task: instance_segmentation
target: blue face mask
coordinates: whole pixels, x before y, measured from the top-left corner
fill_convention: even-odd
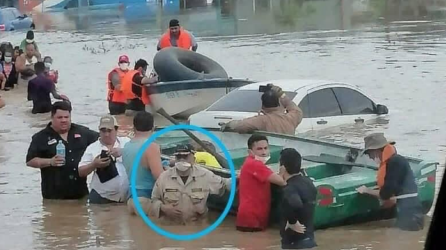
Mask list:
[[[44,63],[46,68],[49,69],[51,68],[52,64],[53,63],[47,62]]]

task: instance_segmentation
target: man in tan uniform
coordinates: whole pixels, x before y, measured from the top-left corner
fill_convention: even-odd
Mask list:
[[[192,149],[190,145],[181,145],[177,147],[175,155],[176,159],[175,166],[162,173],[159,177],[153,189],[151,216],[161,218],[165,221],[176,224],[185,224],[191,222],[197,222],[206,221],[208,209],[206,203],[210,194],[223,195],[226,190],[230,191],[231,183],[231,178],[223,178],[212,173],[211,171],[197,165],[195,165],[195,161]]]
[[[234,121],[222,125],[221,130],[224,131],[229,129],[239,133],[251,133],[257,130],[276,133],[294,135],[297,127],[301,123],[303,116],[302,110],[284,93],[280,87],[271,85],[271,88],[263,93],[262,98],[262,108],[261,113],[257,116],[246,118],[242,120]],[[280,106],[281,103],[283,107]]]

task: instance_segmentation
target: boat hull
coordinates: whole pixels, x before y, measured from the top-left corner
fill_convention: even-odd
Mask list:
[[[191,115],[205,109],[222,97],[234,89],[254,82],[249,80],[237,79],[207,79],[205,80],[190,80],[186,81],[164,82],[159,83],[147,87],[150,99],[155,105],[161,107],[170,115],[179,118],[187,119]],[[149,105],[145,108],[151,110]]]
[[[291,136],[268,133],[259,133],[267,136],[270,144],[271,158],[267,163],[274,171],[278,170],[278,160],[281,149],[285,147],[296,148],[306,160],[312,156],[328,156],[334,159],[332,164],[303,161],[303,166],[307,174],[311,177],[318,191],[318,198],[314,221],[316,229],[324,228],[360,222],[392,218],[396,215],[394,209],[386,209],[382,207],[378,199],[370,196],[358,194],[356,188],[363,185],[370,187],[375,187],[377,170],[372,161],[365,156],[359,155],[355,162],[364,166],[353,166],[334,164],[337,160],[341,162],[348,153],[358,153],[362,149],[312,139],[308,139]],[[406,156],[414,173],[418,186],[419,199],[422,203],[425,214],[431,209],[435,193],[435,179],[438,163],[426,161]],[[246,143],[249,136],[235,133],[225,133],[215,130],[213,132],[225,145],[228,149],[235,166],[238,171],[247,155]],[[164,154],[171,154],[175,145],[191,141],[182,131],[176,131],[159,139]],[[280,218],[280,209],[281,191],[279,187],[272,185],[272,196],[270,220],[272,225],[278,223]],[[208,199],[208,208],[223,212],[229,198],[229,192],[220,197],[213,195]],[[203,166],[218,175],[225,177],[230,177],[230,171]],[[238,206],[238,191],[231,207],[230,214],[236,215]],[[196,133],[197,137],[204,140],[210,140],[206,136]],[[323,189],[330,190],[331,195],[327,196]]]

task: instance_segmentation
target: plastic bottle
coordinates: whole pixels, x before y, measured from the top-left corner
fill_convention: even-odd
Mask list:
[[[56,148],[56,155],[63,157],[65,161],[65,146],[61,140],[59,140],[57,145]]]

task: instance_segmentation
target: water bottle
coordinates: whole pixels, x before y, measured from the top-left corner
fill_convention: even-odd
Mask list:
[[[59,140],[57,145],[56,148],[56,155],[60,156],[64,158],[64,162],[65,160],[65,146],[61,140]]]

